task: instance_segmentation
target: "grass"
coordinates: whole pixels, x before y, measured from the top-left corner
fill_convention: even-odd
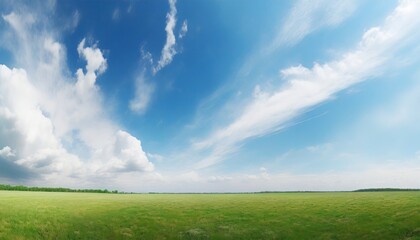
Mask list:
[[[0,191],[0,239],[420,239],[420,192],[357,192],[329,193],[278,193],[256,194],[113,194],[75,193],[16,192]]]

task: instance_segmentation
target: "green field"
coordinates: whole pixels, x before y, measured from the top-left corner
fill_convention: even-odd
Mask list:
[[[237,194],[113,194],[77,193],[17,192],[0,191],[0,239],[420,239],[420,192],[395,192],[297,193]]]

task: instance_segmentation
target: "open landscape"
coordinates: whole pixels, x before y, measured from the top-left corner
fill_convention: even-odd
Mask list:
[[[267,193],[233,194],[115,194],[0,191],[0,239],[420,239],[420,191],[404,192],[339,192],[307,193]]]
[[[152,239],[277,239],[420,240],[420,0],[343,0],[101,0],[0,0],[0,240],[83,239],[87,240]]]

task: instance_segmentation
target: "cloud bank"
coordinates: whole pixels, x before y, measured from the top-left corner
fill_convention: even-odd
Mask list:
[[[29,177],[37,175],[41,180],[68,185],[75,181],[80,185],[89,184],[90,179],[108,179],[117,175],[131,172],[144,173],[153,171],[154,167],[141,147],[140,140],[120,128],[109,116],[103,95],[97,83],[98,77],[107,70],[107,61],[97,44],[87,44],[87,39],[82,39],[77,48],[80,58],[86,61],[85,69],[77,69],[75,78],[69,75],[69,70],[66,63],[66,49],[61,43],[55,40],[59,32],[49,25],[41,13],[24,12],[24,7],[3,15],[2,19],[9,27],[2,33],[3,45],[8,48],[15,60],[17,68],[0,64],[0,165],[5,166],[19,174],[13,176],[0,172],[1,176],[12,180],[25,179],[24,174]]]

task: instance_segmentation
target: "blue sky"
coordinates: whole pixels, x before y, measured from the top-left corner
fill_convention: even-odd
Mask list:
[[[416,106],[420,102],[419,63],[420,21],[416,14],[420,9],[420,1],[335,1],[327,0],[269,1],[161,1],[0,1],[0,181],[15,184],[97,188],[112,188],[129,191],[165,191],[176,192],[294,190],[348,190],[371,187],[393,187],[420,188],[420,115]]]

